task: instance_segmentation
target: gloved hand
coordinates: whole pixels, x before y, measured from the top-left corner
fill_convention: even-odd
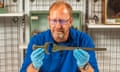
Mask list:
[[[35,50],[34,50],[31,55],[32,65],[33,63],[34,68],[38,69],[38,71],[41,66],[42,66],[44,57],[45,57],[44,49],[40,48],[39,48]]]
[[[83,68],[85,64],[87,64],[89,60],[89,54],[85,51],[81,49],[76,49],[74,50],[73,51],[73,55],[75,58],[77,62],[78,67]]]

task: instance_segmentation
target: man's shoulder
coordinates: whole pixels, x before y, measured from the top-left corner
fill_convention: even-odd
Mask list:
[[[88,34],[84,32],[73,29],[72,28],[70,32],[72,32],[70,34],[72,35],[70,35],[74,41],[75,43],[79,43],[79,46],[84,47],[94,47],[94,45],[92,39],[89,34]]]
[[[50,37],[50,30],[45,30],[47,31],[44,31],[32,36],[31,37],[30,39],[34,41],[43,40]]]
[[[50,38],[51,40],[50,31],[51,30],[48,30],[41,32],[31,37],[30,42],[37,44],[42,44],[47,41],[49,41]]]
[[[79,30],[74,29],[70,29],[71,34],[77,36],[83,37],[86,36],[90,36],[88,34]]]
[[[44,36],[48,36],[49,33],[50,35],[50,30],[47,30],[40,32],[32,37],[38,37],[41,36],[39,37]]]

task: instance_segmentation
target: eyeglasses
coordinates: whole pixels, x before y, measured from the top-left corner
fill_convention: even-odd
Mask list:
[[[58,20],[54,19],[50,19],[50,23],[53,24],[57,24],[58,21],[59,23],[59,24],[63,25],[68,23],[66,22],[68,22],[70,18],[66,20],[60,19]]]

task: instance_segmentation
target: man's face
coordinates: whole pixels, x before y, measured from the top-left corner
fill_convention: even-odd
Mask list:
[[[65,7],[60,7],[56,9],[53,9],[50,11],[50,15],[48,17],[49,24],[51,31],[53,37],[56,42],[63,42],[67,40],[68,39],[69,31],[70,28],[72,23],[72,17],[71,17],[69,12],[68,11]]]

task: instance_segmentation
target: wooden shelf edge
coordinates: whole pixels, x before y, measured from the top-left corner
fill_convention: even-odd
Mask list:
[[[120,24],[114,24],[116,25],[111,24],[113,25],[101,24],[87,24],[88,29],[89,28],[94,28],[92,29],[97,28],[95,29],[100,28],[120,28]]]
[[[19,16],[23,16],[25,14],[21,13],[2,13],[1,12],[0,17],[10,17]]]

